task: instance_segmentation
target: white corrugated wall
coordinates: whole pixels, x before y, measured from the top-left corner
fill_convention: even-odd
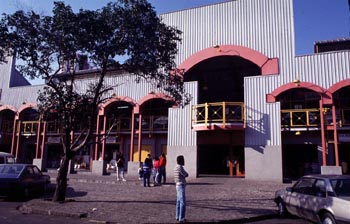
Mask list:
[[[193,146],[197,145],[197,141],[196,134],[191,128],[191,105],[186,106],[183,108],[173,108],[169,109],[169,113],[168,136],[168,146],[182,146],[184,147],[189,146]],[[193,102],[197,102],[197,82],[187,82],[185,86],[186,91],[191,94]]]
[[[293,4],[292,0],[240,0],[225,2],[198,8],[190,9],[162,15],[162,17],[167,24],[174,26],[183,31],[183,39],[177,59],[177,64],[180,64],[193,54],[201,50],[212,47],[217,44],[222,45],[238,45],[253,49],[271,58],[275,57],[279,58],[280,75],[251,77],[245,79],[245,102],[247,109],[247,118],[246,145],[281,145],[280,132],[280,124],[279,103],[267,104],[265,95],[281,85],[281,83],[289,82],[294,73],[294,59],[295,55],[294,36],[293,9]],[[179,129],[175,129],[174,132],[179,132]],[[191,103],[195,104],[196,100]],[[176,113],[172,116],[176,117]]]

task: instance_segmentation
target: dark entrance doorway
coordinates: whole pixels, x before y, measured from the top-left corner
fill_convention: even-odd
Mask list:
[[[290,179],[295,180],[306,174],[312,174],[320,173],[320,167],[318,157],[317,145],[309,144],[311,145],[299,144],[297,145],[284,145],[282,153],[283,159],[283,179]]]
[[[339,159],[340,165],[342,168],[343,175],[344,174],[348,174],[350,173],[349,169],[350,161],[350,144],[348,143],[346,144],[342,143],[344,144],[339,144],[338,148],[339,150]]]
[[[218,145],[199,145],[198,150],[198,175],[230,175],[230,161],[233,162],[232,167],[233,171],[232,175],[236,176],[244,173],[244,150],[242,146]]]

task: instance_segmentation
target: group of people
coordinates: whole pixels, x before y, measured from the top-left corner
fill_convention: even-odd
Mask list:
[[[145,160],[141,165],[138,171],[140,180],[141,179],[143,179],[143,183],[144,187],[150,187],[150,184],[151,174],[153,178],[153,182],[154,186],[161,185],[162,183],[165,184],[166,182],[166,163],[167,161],[166,156],[163,152],[160,157],[154,157],[152,161],[152,159],[150,154],[148,154],[146,159]]]
[[[152,174],[155,186],[162,183],[165,184],[166,182],[166,164],[167,160],[164,153],[158,158],[156,157],[152,159],[150,154],[147,155],[147,157],[139,169],[139,175],[140,179],[143,179],[143,183],[144,187],[150,187],[150,179]],[[174,169],[174,179],[177,193],[175,217],[178,222],[182,223],[186,222],[185,218],[186,210],[186,196],[185,192],[186,186],[186,178],[188,175],[184,168],[185,163],[184,156],[180,155],[177,158],[177,164]],[[116,162],[117,180],[120,180],[120,178],[124,181],[126,181],[124,175],[124,163],[125,161],[122,153],[120,151],[117,156]]]
[[[124,169],[125,159],[122,152],[118,152],[116,156],[116,159],[112,159],[108,165],[107,163],[107,170],[111,169],[116,171],[117,175],[117,181],[123,180],[121,181],[126,181],[124,173]]]

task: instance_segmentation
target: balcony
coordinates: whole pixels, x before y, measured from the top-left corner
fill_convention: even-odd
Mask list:
[[[281,124],[282,128],[299,127],[319,127],[321,122],[320,121],[320,114],[319,109],[292,109],[288,110],[281,110]]]
[[[21,124],[21,130],[22,130],[21,134],[24,136],[32,136],[37,135],[37,133],[39,121],[22,121]]]
[[[243,130],[245,127],[245,110],[244,103],[240,102],[216,102],[212,103],[199,104],[192,107],[191,122],[191,126],[194,130],[198,131],[205,130]]]

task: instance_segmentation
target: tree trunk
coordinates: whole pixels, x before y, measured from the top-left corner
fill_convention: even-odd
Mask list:
[[[55,192],[53,197],[53,201],[56,202],[64,202],[65,200],[67,185],[67,178],[69,163],[69,159],[67,155],[68,154],[65,154],[62,159],[58,173],[56,180],[56,187]]]
[[[68,128],[65,132],[66,136],[65,141],[63,146],[64,150],[64,154],[62,158],[60,166],[56,180],[56,187],[55,192],[53,198],[53,202],[64,202],[66,197],[67,181],[68,181],[67,177],[69,168],[69,164],[70,160],[74,157],[74,152],[70,150],[70,131]]]

